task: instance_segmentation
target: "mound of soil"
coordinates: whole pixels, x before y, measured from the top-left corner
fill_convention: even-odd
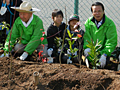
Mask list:
[[[81,67],[80,68],[79,64],[63,64],[55,63],[51,64],[39,62],[29,61],[20,61],[20,60],[3,57],[4,58],[0,58],[0,90],[119,90],[120,88],[120,71],[109,70],[105,69],[97,69],[95,70],[87,68],[86,67],[85,65],[81,65]],[[35,79],[33,75],[36,71],[39,72],[38,79],[36,79],[40,82],[36,85],[35,84]]]

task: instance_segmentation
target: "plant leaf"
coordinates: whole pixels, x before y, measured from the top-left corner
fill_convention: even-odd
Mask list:
[[[70,38],[72,37],[72,36],[69,30],[67,28],[67,32]]]

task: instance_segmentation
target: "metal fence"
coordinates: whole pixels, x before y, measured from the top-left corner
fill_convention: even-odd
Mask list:
[[[76,4],[74,4],[76,0],[22,0],[25,1],[29,1],[32,5],[32,6],[40,9],[42,11],[33,13],[37,15],[42,19],[44,26],[45,30],[47,30],[48,26],[52,23],[51,14],[54,9],[60,9],[62,10],[64,14],[64,18],[63,21],[66,22],[66,19],[68,20],[70,16],[70,15],[74,13],[74,5]],[[91,16],[92,16],[91,10],[90,10],[92,3],[96,2],[97,1],[102,2],[105,8],[105,14],[114,21],[115,24],[117,28],[118,36],[118,46],[120,46],[120,25],[119,23],[120,19],[120,15],[119,10],[120,12],[119,8],[120,10],[120,0],[78,0],[78,14],[80,18],[81,24],[81,28],[84,29],[84,24],[87,19]],[[66,6],[66,10],[67,18],[65,16],[65,8]]]

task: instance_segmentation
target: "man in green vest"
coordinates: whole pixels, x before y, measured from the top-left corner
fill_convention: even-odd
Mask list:
[[[4,54],[6,55],[2,54],[1,57],[8,56],[9,56],[9,45],[10,47],[10,52],[13,49],[16,51],[14,52],[21,53],[20,60],[24,60],[29,56],[27,55],[31,55],[36,49],[39,51],[43,51],[44,56],[46,55],[47,57],[47,41],[46,36],[44,32],[43,23],[41,19],[37,16],[32,13],[36,11],[40,11],[40,10],[36,8],[32,8],[32,5],[28,2],[24,1],[26,2],[21,3],[20,7],[10,7],[13,9],[19,12],[19,16],[15,21],[12,29],[12,33],[9,33],[6,40],[5,44],[4,51],[8,53]],[[20,42],[16,44],[16,41],[18,41]],[[9,43],[9,39],[10,41],[10,46]],[[15,48],[14,46],[15,44]]]
[[[87,41],[91,42],[91,38],[95,43],[98,39],[98,42],[102,41],[101,42],[100,44],[103,46],[99,49],[100,53],[100,58],[99,60],[100,64],[100,68],[104,68],[107,63],[108,61],[109,63],[109,57],[114,50],[117,44],[117,34],[116,27],[113,21],[106,16],[104,11],[104,7],[102,3],[98,2],[96,2],[92,4],[91,9],[91,10],[93,17],[91,17],[86,21],[85,26],[85,30],[86,30],[83,39],[84,37],[84,47],[83,45],[84,50],[84,54],[87,58],[87,56],[89,56],[90,49],[90,47],[89,49],[86,45],[89,43],[85,40],[89,40]],[[90,62],[90,60],[89,57],[88,58]]]

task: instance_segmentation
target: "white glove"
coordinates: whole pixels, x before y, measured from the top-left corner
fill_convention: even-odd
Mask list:
[[[99,61],[100,63],[100,67],[103,68],[105,67],[106,63],[106,56],[102,55]]]
[[[25,52],[20,56],[20,60],[25,60],[27,58],[28,54],[29,53]]]
[[[75,56],[77,55],[77,51],[72,55],[76,55]]]
[[[4,57],[9,57],[9,53],[5,53],[7,54],[5,56],[4,53],[0,56],[1,58]]]
[[[120,54],[118,57],[119,63],[120,61]]]
[[[47,51],[49,56],[51,57],[53,50],[53,48],[49,48]]]
[[[87,53],[90,52],[90,48],[88,48],[84,50],[84,54],[86,58],[89,54]]]
[[[47,63],[53,63],[53,58],[51,57],[46,58],[48,59]]]
[[[70,56],[71,53],[69,48],[67,51],[67,55],[68,53]]]
[[[67,59],[67,64],[72,64],[72,61],[69,59]]]
[[[88,69],[89,67],[89,63],[87,58],[86,57],[85,62]]]
[[[117,69],[119,72],[120,68],[120,64],[119,63]],[[118,57],[118,62],[120,62],[120,54]]]

